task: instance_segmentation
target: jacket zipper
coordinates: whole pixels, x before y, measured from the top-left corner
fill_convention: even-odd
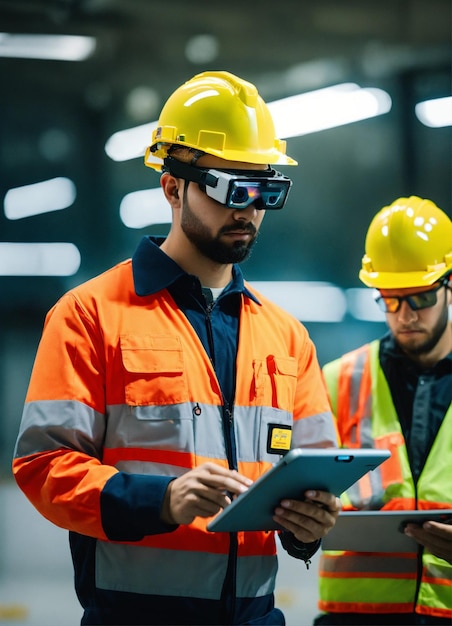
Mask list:
[[[223,624],[227,625],[234,623],[234,619],[236,604],[236,576],[237,568],[238,538],[237,533],[231,533],[228,534],[230,539],[227,569],[221,594],[221,613],[220,618]],[[228,402],[225,398],[220,386],[223,404],[222,411],[222,417],[223,429],[228,465],[230,469],[238,469],[237,454],[234,433],[234,426],[233,411]],[[215,348],[213,338],[211,319],[211,313],[214,303],[206,307],[206,322],[208,339],[211,355],[211,360],[215,371]]]

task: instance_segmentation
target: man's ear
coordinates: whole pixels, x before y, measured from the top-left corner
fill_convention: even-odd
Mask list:
[[[173,176],[168,172],[164,172],[160,179],[160,183],[165,197],[173,209],[174,208],[180,208],[180,204],[181,202],[180,198],[179,189],[181,185],[181,180]]]

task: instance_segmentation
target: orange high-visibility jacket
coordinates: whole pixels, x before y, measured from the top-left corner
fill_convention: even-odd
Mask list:
[[[405,442],[386,379],[379,363],[379,341],[374,341],[326,365],[323,369],[337,421],[339,436],[344,447],[369,447],[390,449],[391,457],[378,468],[367,475],[343,495],[344,507],[357,509],[375,507],[378,502],[385,509],[421,509],[452,508],[452,407],[449,407],[416,486],[412,478]],[[424,551],[420,562],[416,553],[378,553],[322,552],[320,567],[320,594],[319,607],[322,611],[348,613],[417,613],[452,619],[452,565]]]
[[[130,261],[125,261],[102,275],[70,291],[49,311],[32,374],[13,464],[16,481],[36,508],[56,525],[95,539],[96,585],[98,589],[142,594],[219,599],[228,564],[229,534],[207,532],[208,519],[196,518],[192,524],[169,529],[164,523],[158,533],[146,530],[150,490],[146,491],[147,477],[160,476],[166,489],[167,480],[210,460],[227,468],[228,464],[222,419],[222,396],[214,369],[194,329],[165,288],[148,296],[136,296]],[[259,294],[257,302],[245,294],[241,294],[240,335],[237,356],[236,396],[232,415],[239,472],[255,480],[281,457],[269,452],[269,433],[281,426],[292,429],[292,447],[337,446],[336,432],[315,351],[306,330],[297,320]],[[277,567],[275,538],[273,532],[238,533],[237,597],[253,598],[273,592]],[[133,510],[121,510],[121,492],[107,493],[107,485],[119,475],[124,476],[123,489],[128,490],[127,475],[142,476],[143,489],[135,481],[136,497]],[[130,534],[109,531],[120,524],[122,515]],[[108,519],[110,510],[120,511],[116,519]]]

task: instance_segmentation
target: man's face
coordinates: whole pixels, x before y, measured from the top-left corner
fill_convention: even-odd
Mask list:
[[[443,286],[436,293],[436,304],[426,308],[416,310],[412,309],[407,301],[401,301],[399,311],[386,313],[386,320],[396,342],[405,353],[413,358],[429,354],[443,337],[448,326],[448,305],[450,301],[450,292]],[[425,288],[389,289],[380,289],[380,294],[385,297],[401,297],[428,291],[438,285],[433,285]]]
[[[180,225],[186,237],[204,256],[217,263],[225,264],[242,262],[248,257],[256,240],[265,211],[256,209],[253,204],[244,209],[236,210],[224,206],[206,195],[195,182],[185,183]],[[266,165],[259,165],[228,161],[209,155],[205,155],[198,160],[197,165],[204,168],[234,169],[247,170],[261,170],[266,169]]]

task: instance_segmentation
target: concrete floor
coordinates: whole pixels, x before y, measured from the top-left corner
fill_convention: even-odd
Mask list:
[[[73,574],[66,531],[56,527],[40,516],[22,494],[13,481],[0,483],[0,626],[79,626],[81,617],[81,609],[73,588]],[[318,559],[314,558],[309,571],[303,563],[291,558],[281,550],[277,589],[277,604],[285,613],[288,626],[311,626],[314,617],[317,613],[317,573]]]

